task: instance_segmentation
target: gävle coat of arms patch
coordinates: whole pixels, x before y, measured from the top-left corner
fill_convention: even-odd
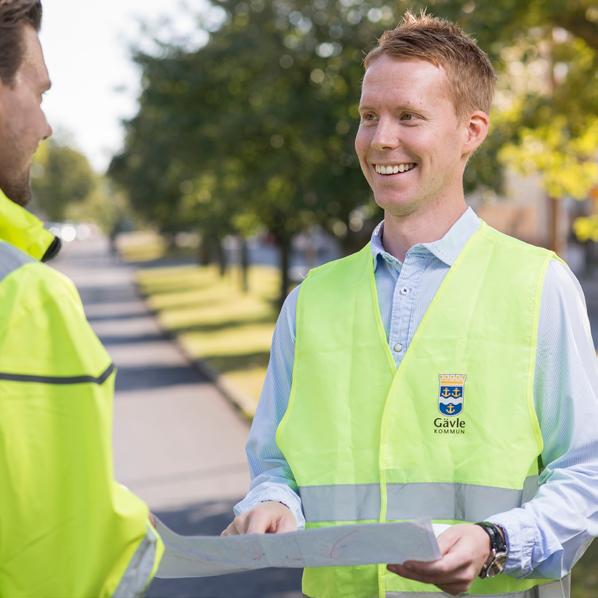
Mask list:
[[[439,410],[442,415],[448,417],[456,416],[462,414],[464,403],[464,387],[467,376],[464,374],[439,374]]]

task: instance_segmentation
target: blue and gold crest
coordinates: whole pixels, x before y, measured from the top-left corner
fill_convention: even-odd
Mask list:
[[[467,375],[462,374],[439,374],[439,409],[442,415],[447,416],[456,416],[462,413],[464,400],[464,387]]]

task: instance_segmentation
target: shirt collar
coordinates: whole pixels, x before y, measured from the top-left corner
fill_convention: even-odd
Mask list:
[[[417,244],[409,249],[408,254],[423,253],[432,255],[450,267],[454,262],[470,238],[480,227],[480,220],[470,206],[464,213],[453,225],[441,239],[432,242]],[[376,226],[372,234],[371,241],[371,249],[374,262],[374,268],[376,268],[380,258],[396,263],[399,267],[402,265],[400,261],[385,250],[382,243],[383,221]]]

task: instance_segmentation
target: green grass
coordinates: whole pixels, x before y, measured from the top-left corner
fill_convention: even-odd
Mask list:
[[[272,333],[278,310],[276,302],[278,286],[278,274],[275,268],[257,266],[250,268],[249,279],[250,290],[246,295],[240,289],[240,274],[237,268],[231,268],[225,277],[220,277],[215,267],[182,266],[144,270],[137,272],[137,281],[151,308],[156,312],[162,326],[175,335],[188,354],[194,358],[203,360],[224,377],[228,384],[237,390],[239,394],[247,399],[245,403],[250,416],[255,410],[268,362]]]
[[[166,252],[167,245],[163,238],[156,233],[149,231],[138,231],[140,232],[129,233],[118,237],[118,248],[121,255],[126,261],[133,262],[143,262],[158,259],[164,256]]]

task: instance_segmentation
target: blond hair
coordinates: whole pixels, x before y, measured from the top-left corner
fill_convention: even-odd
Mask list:
[[[417,17],[408,11],[404,15],[401,23],[394,29],[384,32],[378,41],[378,45],[368,53],[364,60],[365,70],[377,58],[383,55],[398,59],[418,59],[426,61],[444,69],[449,83],[451,96],[458,116],[462,118],[477,110],[489,113],[493,97],[496,78],[494,70],[486,53],[479,48],[474,39],[464,33],[460,27],[449,21],[429,15],[423,12]]]

